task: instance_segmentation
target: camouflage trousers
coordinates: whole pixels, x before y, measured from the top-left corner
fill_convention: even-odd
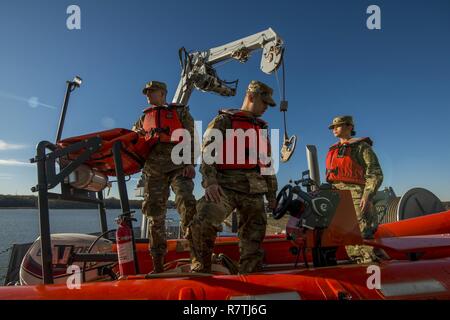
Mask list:
[[[358,221],[362,236],[365,239],[372,239],[375,232],[378,226],[378,217],[373,205],[371,210],[367,210],[364,214],[361,211],[360,205],[364,190],[364,186],[353,184],[341,183],[332,184],[339,190],[350,190],[352,197]],[[353,260],[358,263],[370,263],[378,260],[377,256],[374,252],[374,248],[370,246],[360,245],[354,245],[352,246],[346,246],[347,254],[351,260]]]
[[[244,274],[254,272],[260,269],[264,255],[261,244],[265,236],[267,221],[267,217],[265,211],[263,194],[247,194],[223,188],[225,196],[222,198],[220,203],[216,203],[208,201],[204,197],[200,199],[197,205],[197,213],[191,225],[192,238],[191,241],[191,254],[192,264],[191,268],[193,271],[211,273],[211,259],[217,232],[222,231],[222,223],[236,208],[238,220],[238,231],[240,256],[239,265],[239,273]]]
[[[181,218],[182,231],[185,236],[196,212],[196,200],[193,194],[194,184],[192,179],[182,176],[183,169],[178,169],[167,173],[156,173],[146,174],[145,193],[142,209],[143,214],[149,217],[148,221],[150,245],[150,251],[153,257],[165,255],[167,250],[165,221],[167,209],[167,203],[170,193],[170,186],[175,194],[175,204]]]

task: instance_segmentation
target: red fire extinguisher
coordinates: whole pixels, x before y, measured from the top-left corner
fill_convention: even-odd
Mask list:
[[[136,273],[134,257],[132,235],[132,230],[129,225],[127,219],[118,219],[117,222],[119,226],[118,227],[116,232],[116,236],[118,257],[120,276],[135,275]]]

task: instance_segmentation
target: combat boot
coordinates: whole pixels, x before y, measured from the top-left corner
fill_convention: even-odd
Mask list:
[[[207,255],[203,256],[196,255],[194,250],[193,252],[191,248],[191,272],[194,273],[211,273],[212,271],[212,257],[211,259],[212,254]]]
[[[206,273],[211,274],[212,272],[212,268],[211,264],[203,264],[195,261],[191,263],[191,272],[194,273]]]
[[[162,255],[158,255],[156,256],[152,256],[153,266],[153,272],[151,273],[160,273],[164,272],[164,256]]]

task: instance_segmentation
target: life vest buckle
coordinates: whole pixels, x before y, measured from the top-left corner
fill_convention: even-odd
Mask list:
[[[343,158],[345,156],[347,148],[347,145],[344,144],[344,145],[339,146],[338,153],[337,157],[339,158]]]
[[[335,169],[326,169],[326,175],[332,174],[337,175],[338,175],[338,168],[333,168]]]
[[[156,133],[159,134],[163,133],[168,134],[170,133],[170,129],[168,126],[164,128],[152,128],[150,131],[150,133],[152,136],[156,134]]]

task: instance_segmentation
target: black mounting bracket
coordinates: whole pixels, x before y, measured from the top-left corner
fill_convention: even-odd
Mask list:
[[[53,284],[53,269],[49,211],[49,198],[54,198],[72,201],[96,203],[99,209],[101,228],[103,233],[107,231],[106,213],[102,190],[97,193],[97,199],[82,198],[75,196],[68,192],[69,186],[64,183],[64,180],[81,165],[94,153],[101,147],[101,139],[98,137],[93,137],[66,147],[60,147],[48,141],[41,141],[37,147],[37,155],[30,161],[37,164],[37,168],[38,184],[31,190],[38,193],[38,202],[41,246],[42,268],[43,279],[45,284]],[[113,147],[114,159],[122,211],[122,216],[127,218],[129,225],[132,230],[132,220],[122,163],[121,152],[122,154],[122,143],[118,140]],[[92,256],[82,256],[87,261],[103,261],[103,259],[112,259],[109,255],[98,256]],[[68,154],[85,149],[75,160],[64,159]],[[59,183],[62,187],[62,194],[49,193],[48,190],[57,186]],[[136,254],[134,236],[132,236],[135,261],[135,267],[137,274],[139,271],[138,262]],[[57,163],[60,167],[60,172],[56,173]],[[51,151],[47,155],[47,150]]]

